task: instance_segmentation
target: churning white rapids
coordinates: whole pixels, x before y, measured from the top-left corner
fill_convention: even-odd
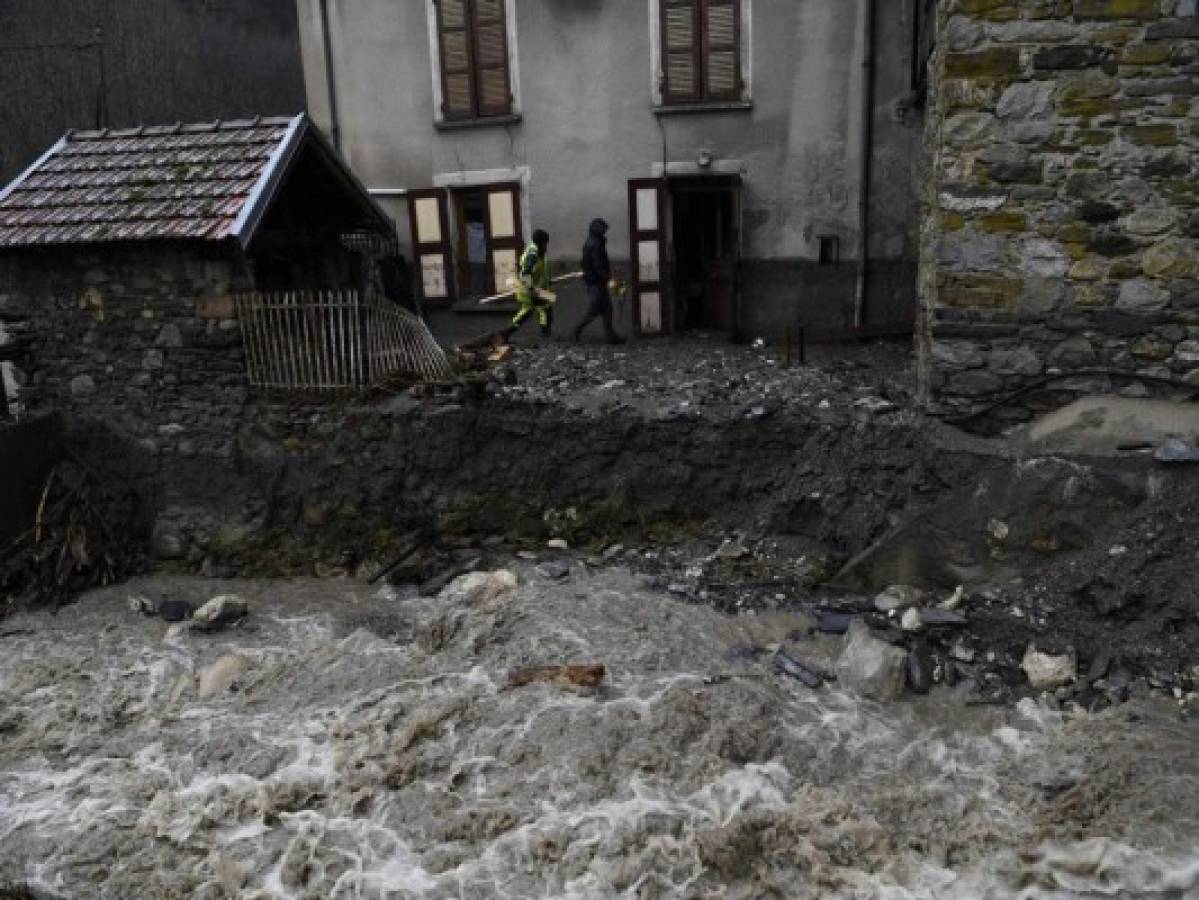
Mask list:
[[[814,692],[735,649],[786,638],[787,616],[732,619],[658,595],[625,570],[574,571],[560,583],[521,570],[515,589],[501,576],[452,585],[440,597],[405,600],[354,581],[237,582],[156,577],[94,593],[61,613],[11,616],[0,628],[0,881],[18,881],[51,898],[776,898],[1199,897],[1199,728],[1146,699],[1091,717],[1066,717],[1028,700],[1013,709],[969,707],[952,693],[880,706],[828,689]],[[129,610],[130,593],[196,601],[231,590],[247,598],[252,613],[242,624],[214,634],[167,634],[167,624]],[[602,662],[608,677],[596,693],[576,693],[550,683],[506,688],[505,677],[514,666]]]

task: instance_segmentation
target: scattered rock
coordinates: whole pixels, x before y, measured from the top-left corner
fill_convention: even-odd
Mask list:
[[[966,625],[968,621],[965,615],[940,607],[924,608],[917,610],[923,627],[960,627]]]
[[[874,605],[877,610],[884,613],[901,610],[917,605],[924,596],[924,592],[917,588],[907,585],[891,585],[875,597]]]
[[[537,683],[551,684],[563,688],[579,690],[593,690],[599,687],[605,676],[605,666],[598,664],[588,664],[519,668],[508,673],[505,689],[511,689]]]
[[[535,566],[535,570],[538,575],[549,580],[561,580],[567,577],[570,571],[569,566],[562,562],[558,561],[549,561]]]
[[[213,631],[218,630],[244,617],[248,612],[248,605],[244,599],[235,594],[216,596],[203,605],[193,615],[193,626],[201,630]]]
[[[901,626],[904,631],[913,632],[917,632],[923,629],[925,624],[919,608],[910,608],[904,611],[901,621]]]
[[[515,590],[518,582],[515,574],[508,570],[501,569],[490,572],[473,572],[456,578],[439,595],[440,599],[447,602],[474,605],[483,605],[490,604]]]
[[[222,657],[202,671],[199,677],[198,696],[202,699],[210,698],[227,691],[236,681],[243,674],[250,668],[250,661],[244,656],[237,654],[230,654]]]
[[[974,649],[962,639],[958,639],[950,648],[949,654],[952,659],[964,663],[973,663],[975,659],[976,654]]]
[[[906,664],[906,681],[909,688],[914,692],[920,694],[928,694],[935,681],[934,675],[936,663],[931,651],[927,644],[922,641],[917,641],[908,653]]]
[[[965,590],[964,585],[958,585],[952,595],[944,601],[939,604],[940,608],[948,610],[954,610],[958,608],[962,602],[965,596]]]
[[[1072,682],[1076,679],[1077,662],[1074,654],[1052,655],[1037,651],[1034,645],[1029,645],[1024,655],[1021,666],[1033,688],[1039,690],[1050,690]]]
[[[732,539],[728,539],[716,550],[712,557],[713,559],[736,560],[742,559],[748,556],[750,552],[748,548],[740,540]]]
[[[152,616],[158,614],[158,604],[150,598],[138,595],[130,595],[127,602],[130,611],[148,616]]]
[[[166,600],[158,604],[156,613],[166,622],[182,622],[191,618],[193,614],[193,608],[191,604],[185,601],[177,600]]]
[[[848,630],[853,617],[849,614],[834,612],[819,613],[816,622],[816,630],[825,634],[845,634]]]
[[[826,679],[826,674],[812,666],[780,650],[774,655],[774,666],[781,672],[799,681],[808,687],[814,689],[820,687]]]
[[[1199,446],[1192,442],[1176,438],[1172,438],[1159,447],[1154,454],[1156,460],[1163,463],[1194,463],[1199,462]]]
[[[858,694],[869,699],[884,701],[894,700],[901,696],[904,690],[907,653],[873,637],[864,623],[856,619],[850,626],[848,642],[837,663],[836,672],[839,681]]]

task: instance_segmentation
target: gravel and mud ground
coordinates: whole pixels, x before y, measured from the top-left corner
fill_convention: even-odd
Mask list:
[[[439,596],[407,599],[350,579],[238,582],[156,576],[91,594],[66,614],[22,613],[7,620],[0,663],[0,880],[27,881],[38,896],[105,898],[755,898],[1193,897],[1199,890],[1199,758],[1191,751],[1199,731],[1150,696],[1096,715],[1065,716],[1028,699],[1015,707],[972,708],[960,693],[882,706],[827,688],[810,691],[749,650],[780,646],[811,657],[837,653],[839,638],[801,636],[805,617],[782,613],[733,618],[678,602],[619,565],[592,572],[577,564],[556,580],[520,562],[513,571],[453,584]],[[130,609],[129,596],[197,602],[232,590],[249,600],[250,614],[239,624],[213,634],[184,632]],[[604,664],[606,677],[595,691],[541,683],[511,688],[507,674],[516,667],[566,664]]]

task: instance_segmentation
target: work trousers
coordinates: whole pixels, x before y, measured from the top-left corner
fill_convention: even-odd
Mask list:
[[[597,318],[602,318],[606,338],[614,339],[616,335],[613,325],[613,307],[608,288],[606,284],[588,284],[587,288],[589,303],[587,313],[574,331],[577,338],[587,326]]]
[[[543,332],[549,332],[552,320],[552,308],[549,304],[541,303],[531,297],[527,299],[518,297],[520,308],[512,320],[512,329],[514,330],[520,327],[527,318],[535,314],[539,325]]]

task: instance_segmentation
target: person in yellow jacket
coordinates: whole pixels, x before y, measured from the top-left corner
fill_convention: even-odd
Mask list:
[[[548,290],[551,285],[548,261],[548,233],[541,228],[533,232],[532,242],[527,245],[519,260],[517,285],[515,295],[519,308],[510,325],[502,333],[505,340],[509,340],[527,318],[535,314],[543,336],[549,337],[552,320],[552,306],[537,295],[538,290]]]

